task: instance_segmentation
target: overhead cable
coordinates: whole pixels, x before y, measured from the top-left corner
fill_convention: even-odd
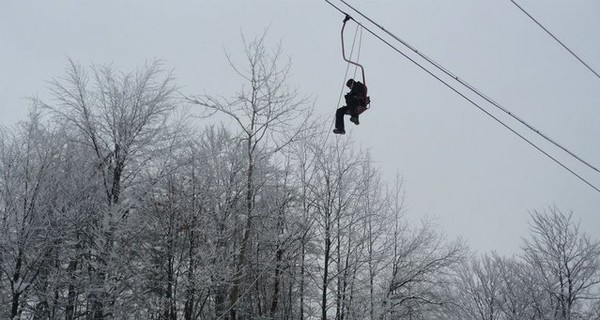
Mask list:
[[[525,14],[542,29],[549,35],[557,42],[574,57],[580,62],[599,79],[600,79],[600,74],[591,67],[585,62],[576,54],[560,40],[552,33],[539,22],[530,14],[523,8],[513,0],[509,0]]]
[[[483,112],[494,120],[519,137],[540,152],[586,184],[595,190],[600,193],[600,189],[578,174],[554,157],[521,134],[485,109],[461,92],[422,65],[392,44],[356,20],[352,19],[356,23],[372,35],[416,65],[421,69],[430,75]],[[345,15],[351,16],[350,15],[328,0],[324,0],[330,5],[337,10]],[[358,13],[379,27],[387,33],[391,35],[388,31],[360,13]],[[459,78],[445,71],[445,73],[457,80]],[[430,59],[425,58],[431,63],[437,66],[437,63]],[[355,11],[359,12],[342,0],[340,0],[350,7]],[[423,57],[425,57],[420,52],[413,50]],[[445,69],[439,66],[443,72]],[[599,171],[598,170],[592,167],[594,170]],[[510,115],[514,117],[511,113]]]
[[[537,129],[530,124],[495,101],[447,69],[415,48],[386,29],[343,0],[340,1],[367,20],[382,30],[387,34],[414,52],[441,71],[454,79],[474,93],[522,124],[555,146],[559,148],[583,164],[600,174],[600,170],[571,151]]]

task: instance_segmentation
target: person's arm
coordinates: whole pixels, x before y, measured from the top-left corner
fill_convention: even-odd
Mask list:
[[[366,96],[367,90],[366,86],[363,84],[359,82],[356,82],[353,86],[350,93],[351,95],[359,97],[363,97]]]

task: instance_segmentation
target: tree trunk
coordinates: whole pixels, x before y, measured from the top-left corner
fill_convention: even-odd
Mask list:
[[[270,317],[273,318],[275,313],[277,309],[279,296],[280,287],[281,267],[281,263],[283,251],[280,247],[276,253],[276,262],[275,269],[273,294],[271,306],[270,311]]]
[[[327,230],[326,233],[325,245],[324,260],[324,267],[322,295],[321,318],[323,320],[327,320],[327,294],[328,280],[329,282],[328,276],[331,245],[331,240],[329,237],[329,230]]]
[[[194,231],[196,218],[194,215],[193,221],[193,225],[191,226],[189,234],[190,238],[189,244],[190,246],[188,254],[189,254],[189,261],[187,278],[187,282],[186,299],[184,307],[184,320],[192,320],[194,313],[194,305],[196,297],[195,284],[194,275],[195,277],[195,268],[194,249],[195,243],[194,239],[195,235]]]
[[[301,247],[301,256],[300,277],[300,315],[299,319],[304,320],[304,303],[305,281],[305,273],[306,251],[305,240],[303,237]]]
[[[237,320],[237,315],[236,311],[241,285],[244,277],[244,270],[246,262],[252,225],[252,215],[254,196],[254,186],[253,182],[254,176],[254,169],[252,149],[252,139],[248,137],[248,168],[246,186],[246,223],[243,237],[240,249],[237,268],[231,293],[230,298],[231,305],[230,309],[231,320]]]

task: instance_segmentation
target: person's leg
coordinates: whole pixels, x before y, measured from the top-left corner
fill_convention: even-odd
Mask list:
[[[343,120],[344,115],[348,113],[349,112],[349,108],[348,106],[345,106],[338,108],[336,112],[335,124],[335,128],[343,132],[344,132],[345,127],[344,124],[344,118]]]
[[[351,116],[349,120],[357,125],[359,124],[359,118],[358,105],[357,101],[351,101],[351,103],[349,107],[349,112]]]

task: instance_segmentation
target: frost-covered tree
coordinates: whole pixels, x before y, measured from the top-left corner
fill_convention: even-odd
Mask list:
[[[90,188],[87,197],[90,205],[81,213],[87,217],[81,221],[88,227],[80,234],[86,238],[81,243],[84,255],[76,257],[69,264],[69,277],[87,272],[87,283],[83,292],[73,292],[73,298],[84,296],[87,301],[86,307],[77,304],[79,310],[69,306],[67,318],[73,318],[82,312],[96,319],[111,318],[126,311],[127,300],[120,296],[128,285],[126,265],[121,257],[128,244],[126,239],[131,233],[130,217],[136,213],[136,205],[145,192],[149,176],[157,174],[155,162],[172,146],[174,136],[168,121],[175,107],[170,74],[163,71],[158,63],[152,63],[135,72],[121,73],[110,67],[92,67],[91,74],[71,60],[65,77],[50,82],[54,100],[43,103],[53,116],[55,121],[65,127],[71,140],[88,158],[84,159],[85,165],[80,168]]]
[[[0,317],[14,319],[24,315],[42,318],[49,316],[55,304],[52,288],[57,275],[55,268],[59,263],[58,256],[63,242],[61,218],[52,208],[59,196],[59,174],[64,151],[59,132],[53,132],[44,126],[37,110],[33,110],[28,119],[13,130],[5,129],[0,132],[0,294]]]
[[[282,51],[281,46],[271,50],[265,46],[266,33],[248,42],[244,39],[245,57],[246,63],[240,65],[235,63],[230,55],[227,56],[231,66],[244,82],[241,90],[230,99],[205,95],[188,99],[193,103],[204,107],[206,111],[226,115],[237,127],[239,138],[244,146],[245,176],[245,198],[244,221],[242,222],[234,276],[229,295],[229,316],[233,320],[238,318],[239,301],[242,291],[248,287],[243,283],[248,270],[250,250],[254,243],[257,197],[265,181],[258,180],[257,167],[268,162],[281,150],[299,137],[303,131],[308,130],[308,107],[305,99],[299,97],[298,93],[290,88],[287,82],[290,72],[290,63],[282,60]]]
[[[495,254],[489,255],[485,254],[480,257],[475,257],[465,262],[458,272],[456,301],[456,305],[460,311],[460,318],[478,320],[496,320],[501,319],[503,313],[501,299],[501,293],[503,286],[503,281],[504,277],[501,257]]]
[[[546,303],[540,301],[536,302],[543,307],[541,316],[547,319],[567,320],[576,319],[588,301],[598,299],[597,289],[600,282],[600,242],[592,239],[587,235],[580,231],[578,224],[574,222],[572,213],[564,213],[556,207],[552,207],[547,211],[535,211],[531,214],[530,237],[525,240],[523,258],[529,267],[535,280],[540,286],[542,291],[541,295]]]
[[[388,268],[389,272],[380,306],[383,309],[379,319],[401,319],[405,318],[418,319],[428,319],[447,306],[452,305],[452,297],[448,295],[446,290],[453,283],[452,271],[464,259],[466,252],[466,246],[461,241],[449,241],[426,220],[421,225],[415,227],[406,225],[398,229],[394,236],[394,240],[392,260]]]

